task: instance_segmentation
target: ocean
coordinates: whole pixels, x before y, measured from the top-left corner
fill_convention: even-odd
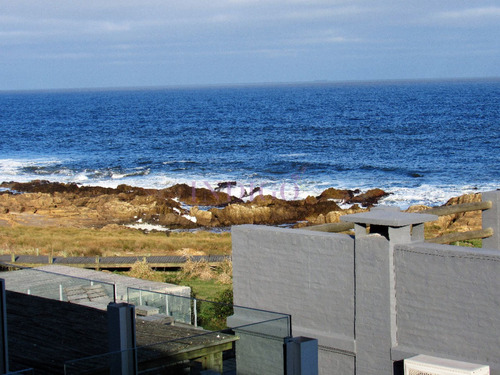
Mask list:
[[[319,194],[328,187],[365,190],[379,188],[391,193],[382,203],[406,208],[412,204],[442,205],[452,196],[500,188],[500,80],[464,80],[460,81],[333,83],[198,87],[21,92],[0,92],[0,181],[26,182],[35,179],[112,187],[122,184],[161,189],[181,182],[198,187],[215,188],[219,182],[233,181],[232,195],[239,196],[259,185],[264,193],[286,199],[297,199]]]

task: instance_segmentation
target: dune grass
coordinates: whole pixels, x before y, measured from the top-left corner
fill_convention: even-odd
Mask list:
[[[193,296],[202,300],[211,301],[216,301],[220,295],[226,290],[232,290],[232,263],[228,260],[221,262],[219,266],[214,267],[203,261],[193,261],[188,259],[185,267],[178,271],[154,271],[147,263],[139,261],[135,263],[129,271],[119,273],[128,276],[147,280],[164,282],[191,287]]]
[[[152,255],[173,254],[177,252],[194,253],[201,253],[209,255],[225,255],[231,253],[231,236],[229,232],[215,233],[203,231],[193,232],[171,232],[168,236],[162,232],[151,232],[146,234],[141,231],[127,228],[100,229],[45,227],[18,226],[16,227],[0,227],[0,252],[7,254],[30,254],[64,256],[77,256]]]

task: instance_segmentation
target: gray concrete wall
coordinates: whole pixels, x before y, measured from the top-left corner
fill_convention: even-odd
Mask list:
[[[263,226],[242,225],[232,228],[233,254],[233,272],[234,304],[292,314],[293,336],[305,336],[317,338],[319,347],[320,374],[354,374],[354,241],[352,237],[345,235],[287,229]]]
[[[423,222],[434,220],[433,215],[409,214],[390,209],[379,209],[368,213],[349,215],[346,220],[355,222],[356,239],[346,235],[269,227],[245,225],[233,228],[233,279],[235,304],[292,314],[293,335],[318,338],[320,374],[360,375],[385,374],[400,374],[399,369],[395,369],[394,362],[419,354],[424,354],[461,361],[490,365],[492,375],[500,375],[500,251],[495,241],[484,241],[483,246],[493,243],[492,248],[474,249],[423,242]],[[482,199],[493,200],[493,208],[485,212],[484,223],[499,233],[500,191],[485,193]]]
[[[500,252],[495,249],[471,249],[455,246],[420,243],[407,245],[396,245],[394,255],[396,278],[397,322],[397,348],[393,351],[403,357],[421,353],[447,358],[489,365],[492,373],[500,373]]]
[[[389,354],[392,346],[391,333],[391,276],[392,260],[390,256],[388,239],[380,235],[371,235],[356,239],[356,371],[357,375],[392,374],[393,365]]]

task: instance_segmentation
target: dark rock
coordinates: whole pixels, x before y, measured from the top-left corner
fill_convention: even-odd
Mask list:
[[[178,184],[162,190],[161,193],[166,197],[173,198],[177,198],[181,201],[189,205],[210,206],[222,206],[230,203],[241,202],[241,200],[235,197],[230,196],[226,193],[222,192],[217,192],[214,190],[210,190],[206,188],[195,188],[186,184]]]
[[[270,195],[259,196],[250,202],[230,205],[223,208],[215,208],[208,210],[212,215],[211,226],[224,226],[244,224],[257,224],[276,225],[293,223],[304,220],[308,218],[323,214],[324,215],[332,211],[340,210],[339,206],[333,201],[326,201],[322,202],[313,197],[309,197],[303,200],[293,200],[289,201],[280,199]]]
[[[215,191],[219,191],[223,189],[227,189],[229,186],[229,188],[237,185],[237,182],[235,181],[230,181],[226,182],[222,182],[218,183],[216,188],[214,189]]]
[[[390,194],[378,188],[369,190],[365,193],[360,194],[353,197],[345,203],[351,204],[356,203],[361,204],[362,207],[370,207],[378,203],[379,200],[389,195]]]
[[[251,193],[247,193],[245,189],[243,196],[242,194],[242,198],[249,197],[250,197],[259,192],[261,189],[260,187],[256,187],[254,188],[249,192]]]
[[[345,202],[351,199],[354,195],[354,191],[350,190],[341,190],[333,188],[329,188],[322,192],[318,198],[320,200],[326,200],[330,199],[339,200]]]

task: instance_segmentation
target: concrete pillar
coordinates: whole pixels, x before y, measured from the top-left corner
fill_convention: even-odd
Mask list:
[[[393,251],[395,245],[424,240],[423,223],[436,220],[438,216],[426,214],[404,213],[395,208],[380,207],[369,212],[343,216],[341,220],[355,223],[355,330],[356,352],[356,375],[393,374],[393,365],[391,357],[391,348],[397,345],[396,305]]]
[[[0,279],[0,290],[1,294],[0,299],[0,313],[1,317],[0,330],[0,374],[6,374],[9,372],[8,357],[8,347],[7,324],[6,299],[5,283],[5,279]]]
[[[110,370],[110,375],[133,375],[137,374],[136,346],[135,325],[135,306],[124,303],[110,303],[107,308],[108,316],[108,333],[109,349],[112,354]]]
[[[482,192],[482,201],[492,201],[492,208],[482,212],[482,229],[492,228],[494,232],[493,236],[486,238],[482,239],[482,248],[491,248],[500,250],[500,190],[494,190],[496,191]]]

